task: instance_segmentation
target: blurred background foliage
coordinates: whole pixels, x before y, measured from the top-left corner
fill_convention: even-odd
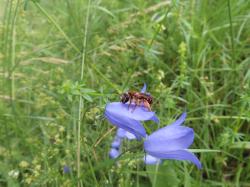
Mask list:
[[[152,0],[148,1],[138,0],[72,0],[0,0],[0,159],[0,186],[83,186],[233,186],[250,186],[250,109],[250,50],[249,23],[250,1],[240,0],[212,0],[168,1]],[[141,159],[143,155],[143,150],[127,151],[116,163],[108,158],[109,147],[115,130],[104,118],[103,113],[106,102],[119,100],[119,94],[129,89],[140,90],[144,82],[148,84],[148,91],[156,98],[153,107],[161,120],[160,127],[168,124],[186,109],[188,113],[186,125],[192,127],[196,133],[195,142],[192,147],[202,162],[204,169],[198,170],[192,165],[185,162],[166,161],[160,166],[145,166]],[[77,157],[77,146],[80,142],[80,165],[78,170]],[[132,147],[137,142],[127,142],[125,146]],[[153,124],[145,124],[149,133]],[[80,132],[78,126],[79,113],[81,127]],[[78,98],[82,98],[81,105]]]

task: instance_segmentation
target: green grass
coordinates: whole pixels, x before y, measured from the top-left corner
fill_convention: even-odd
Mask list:
[[[221,0],[159,1],[128,0],[124,1],[108,0],[96,1],[68,0],[64,1],[60,0],[1,0],[0,5],[0,186],[134,186],[139,187],[160,186],[212,186],[233,187],[250,186],[250,134],[250,69],[249,48],[250,3],[246,1]],[[119,94],[128,89],[139,90],[145,81],[148,85],[148,91],[156,98],[153,107],[161,121],[160,127],[170,123],[186,109],[189,115],[185,124],[195,130],[195,141],[191,148],[199,156],[204,168],[199,170],[187,162],[166,161],[161,166],[145,166],[141,159],[144,153],[141,149],[128,151],[121,156],[118,163],[108,158],[109,149],[115,130],[105,119],[103,115],[104,108],[108,101],[119,101]],[[138,145],[138,142],[126,142],[123,148],[128,149]],[[69,174],[62,173],[65,164],[72,169]],[[150,123],[146,123],[147,130],[156,128]]]

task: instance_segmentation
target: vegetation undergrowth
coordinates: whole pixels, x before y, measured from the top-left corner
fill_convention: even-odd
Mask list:
[[[149,186],[186,186],[230,186],[235,187],[250,186],[250,71],[249,47],[250,1],[219,0],[162,1],[156,0],[145,1],[141,0],[116,1],[112,0],[64,0],[0,0],[0,186]],[[104,119],[103,112],[107,102],[119,101],[120,94],[127,90],[139,90],[143,83],[147,83],[149,92],[155,97],[152,109],[156,111],[161,122],[160,127],[172,123],[185,109],[188,114],[186,125],[193,128],[195,132],[195,141],[192,148],[203,164],[203,170],[198,170],[190,163],[167,160],[160,166],[146,166],[141,159],[144,154],[141,150],[128,151],[120,157],[118,162],[109,159],[108,154],[115,129]],[[128,147],[134,146],[135,142],[125,142]],[[147,122],[148,127],[153,125]]]

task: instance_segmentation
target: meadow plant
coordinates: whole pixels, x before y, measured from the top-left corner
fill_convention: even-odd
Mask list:
[[[157,117],[154,112],[149,111],[145,106],[139,105],[137,107],[136,103],[128,104],[120,102],[108,103],[105,110],[105,117],[114,125],[118,127],[117,133],[111,145],[111,149],[109,154],[111,158],[117,158],[121,153],[121,148],[120,148],[122,140],[126,135],[126,133],[133,134],[139,140],[144,139],[144,149],[146,153],[144,160],[146,164],[159,163],[161,159],[187,160],[192,162],[201,170],[201,163],[194,154],[186,149],[193,143],[194,139],[194,132],[192,128],[181,126],[185,120],[186,116],[186,111],[181,115],[179,119],[178,119],[170,125],[159,129],[149,135],[146,134],[146,130],[140,122],[141,121],[146,121],[150,119],[158,123],[159,121]],[[143,94],[146,90],[146,85],[146,83],[141,91]],[[134,108],[131,110],[132,106]]]

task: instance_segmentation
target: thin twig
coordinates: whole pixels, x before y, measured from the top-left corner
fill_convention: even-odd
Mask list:
[[[101,141],[115,129],[115,127],[112,128],[105,133],[95,144],[94,147],[97,147]]]

